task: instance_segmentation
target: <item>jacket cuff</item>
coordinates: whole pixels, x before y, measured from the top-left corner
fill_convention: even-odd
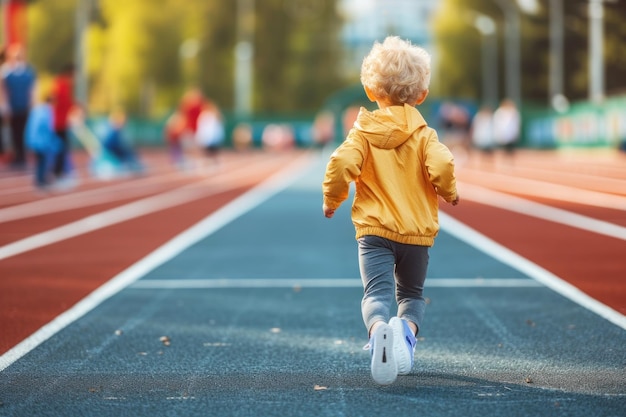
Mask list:
[[[329,208],[334,210],[338,208],[341,204],[342,201],[339,201],[332,199],[324,197],[323,202],[323,204]]]

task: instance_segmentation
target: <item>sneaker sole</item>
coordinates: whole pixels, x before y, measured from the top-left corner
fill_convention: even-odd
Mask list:
[[[375,343],[371,363],[371,372],[373,380],[380,385],[388,385],[392,383],[396,380],[398,372],[394,354],[393,341],[394,337],[393,330],[388,324],[381,324],[375,331],[373,335]]]
[[[404,332],[404,326],[401,319],[397,317],[392,317],[389,324],[392,329],[395,342],[394,347],[394,352],[399,376],[400,375],[407,375],[411,370],[412,366],[410,354],[406,344]]]

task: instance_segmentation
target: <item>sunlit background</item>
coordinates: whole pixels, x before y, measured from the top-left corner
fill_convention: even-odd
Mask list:
[[[27,46],[28,58],[43,81],[71,62],[77,69],[75,94],[94,118],[116,107],[124,107],[139,130],[137,141],[158,142],[160,125],[176,106],[185,90],[197,86],[217,103],[226,115],[231,131],[240,120],[312,122],[325,109],[338,116],[352,104],[367,104],[357,80],[361,60],[374,41],[395,34],[427,48],[435,59],[430,98],[422,110],[433,124],[438,102],[451,101],[462,103],[471,114],[482,104],[497,105],[505,96],[516,101],[524,113],[523,145],[536,147],[573,146],[619,146],[626,136],[625,105],[626,79],[626,0],[244,0],[222,1],[198,0],[3,0],[3,43],[22,42]]]

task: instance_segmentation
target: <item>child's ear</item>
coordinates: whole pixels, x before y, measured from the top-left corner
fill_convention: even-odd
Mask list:
[[[375,96],[373,94],[371,90],[366,86],[364,86],[365,92],[368,98],[371,102],[375,102],[377,101]]]
[[[419,105],[423,103],[428,95],[430,90],[426,89],[419,95],[416,101],[416,105]]]

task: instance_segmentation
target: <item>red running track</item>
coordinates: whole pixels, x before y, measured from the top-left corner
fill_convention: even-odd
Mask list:
[[[42,195],[32,191],[30,176],[6,172],[0,173],[0,278],[0,354],[4,353],[113,277],[177,235],[289,164],[311,155],[308,151],[297,150],[281,153],[250,152],[246,153],[223,152],[219,168],[207,168],[202,172],[181,172],[169,165],[165,154],[157,151],[145,154],[149,169],[146,175],[98,182],[82,171],[79,185],[70,191]],[[626,156],[610,151],[519,151],[513,161],[503,159],[483,160],[477,155],[457,154],[457,167],[461,204],[455,207],[442,204],[442,209],[448,214],[560,277],[621,314],[626,312]],[[84,156],[79,156],[77,166],[84,166]]]
[[[492,160],[473,154],[459,159],[457,173],[462,203],[452,208],[442,204],[443,211],[578,288],[588,295],[622,314],[626,314],[626,155],[610,150],[569,150],[565,151],[519,151],[511,161],[499,155]]]
[[[259,151],[241,153],[223,152],[218,167],[210,166],[201,171],[181,172],[170,165],[164,153],[155,152],[143,155],[149,168],[146,175],[105,181],[94,180],[82,171],[80,184],[70,191],[42,195],[32,190],[30,176],[4,173],[0,178],[0,326],[2,333],[0,340],[0,354],[4,353],[116,275],[229,202],[265,180],[278,171],[308,155],[305,151],[296,150],[282,153],[267,153]],[[46,238],[57,238],[56,242],[37,247]],[[124,216],[134,209],[139,214],[124,221]],[[77,235],[63,239],[64,228]],[[87,217],[97,228],[91,232]],[[34,247],[15,247],[26,242]],[[76,157],[84,163],[84,155]],[[97,227],[101,222],[111,223]],[[25,241],[35,235],[37,239]]]

